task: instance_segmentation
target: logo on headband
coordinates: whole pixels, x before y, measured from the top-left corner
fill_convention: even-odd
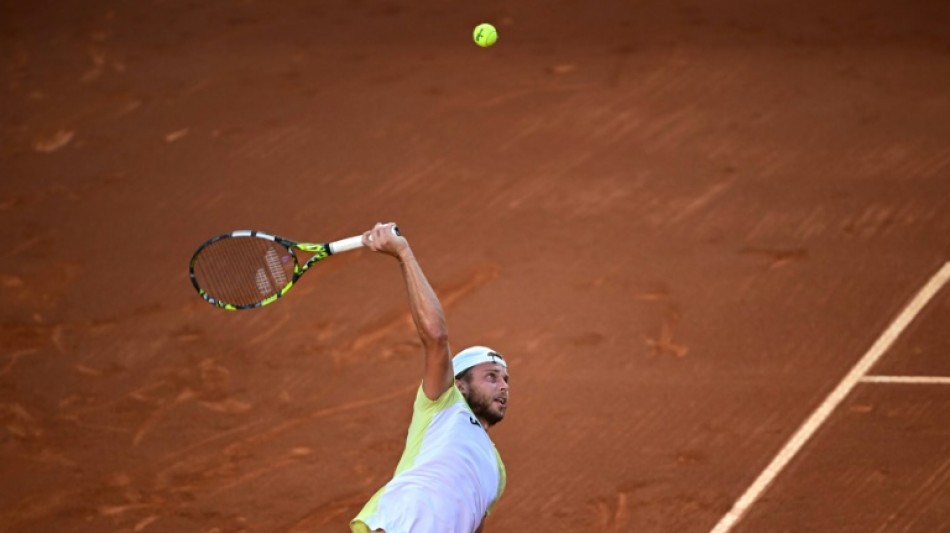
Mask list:
[[[491,352],[488,352],[487,357],[491,358],[491,362],[497,364],[496,358],[501,360],[504,361],[504,359],[501,354],[498,353],[493,351],[489,351]]]

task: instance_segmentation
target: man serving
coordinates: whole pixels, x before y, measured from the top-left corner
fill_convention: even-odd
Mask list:
[[[373,229],[363,234],[363,244],[371,250],[387,254],[399,260],[407,290],[411,313],[424,349],[424,368],[422,382],[416,396],[405,448],[392,479],[376,492],[350,524],[353,533],[385,532],[391,533],[481,533],[484,520],[502,494],[506,483],[505,467],[488,434],[488,428],[504,419],[508,401],[508,375],[506,362],[498,352],[483,346],[470,347],[451,357],[446,324],[442,307],[415,258],[407,240],[393,231],[394,224],[377,224]]]

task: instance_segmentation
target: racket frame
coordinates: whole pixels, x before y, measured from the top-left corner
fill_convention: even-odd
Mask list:
[[[362,247],[362,236],[356,236],[327,243],[320,243],[298,242],[256,230],[238,230],[211,238],[200,246],[194,253],[189,264],[189,274],[192,283],[198,293],[204,300],[218,308],[229,310],[251,309],[265,306],[277,300],[289,291],[295,282],[315,263],[333,254],[353,250]],[[233,304],[210,296],[198,283],[194,269],[197,259],[202,251],[209,245],[228,238],[259,238],[273,241],[285,247],[294,262],[294,270],[290,281],[274,294],[257,302],[250,304]],[[302,266],[294,249],[313,254]]]

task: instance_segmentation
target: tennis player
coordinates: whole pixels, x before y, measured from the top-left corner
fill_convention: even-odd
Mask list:
[[[477,533],[482,531],[483,522],[503,492],[506,482],[505,467],[486,431],[505,417],[508,399],[508,381],[507,364],[500,354],[486,347],[478,346],[470,347],[451,357],[444,314],[440,303],[418,264],[406,239],[392,232],[392,224],[377,224],[373,229],[363,234],[363,244],[372,250],[390,255],[399,260],[408,293],[410,310],[425,352],[422,382],[416,396],[405,448],[392,479],[375,493],[350,524],[353,533],[384,532],[391,533]]]

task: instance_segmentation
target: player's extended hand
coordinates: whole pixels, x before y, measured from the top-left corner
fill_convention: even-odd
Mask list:
[[[397,233],[395,223],[377,223],[373,229],[363,233],[362,239],[364,246],[374,251],[381,252],[391,255],[401,260],[406,259],[411,254],[407,240]]]

